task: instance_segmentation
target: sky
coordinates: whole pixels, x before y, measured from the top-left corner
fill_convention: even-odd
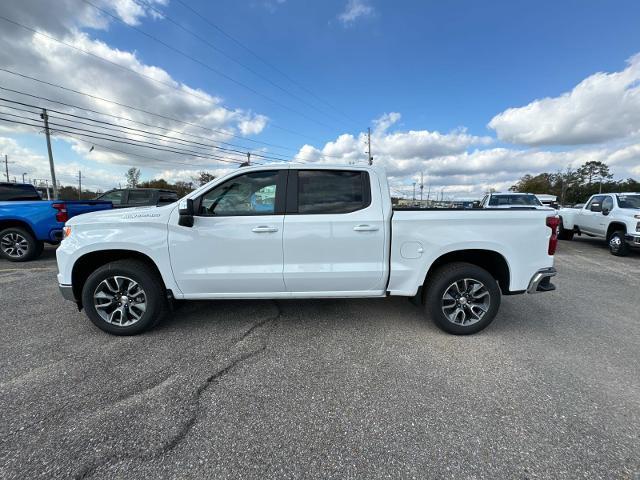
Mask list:
[[[442,192],[445,198],[477,197],[490,188],[504,192],[523,175],[574,168],[591,159],[608,163],[616,179],[640,176],[640,4],[636,1],[509,1],[257,0],[56,0],[55,7],[43,0],[0,2],[0,154],[8,154],[10,179],[50,179],[40,110],[47,107],[53,133],[53,149],[58,181],[74,185],[81,170],[85,188],[106,190],[125,183],[124,171],[133,166],[141,169],[143,179],[190,180],[202,169],[218,175],[236,167],[251,151],[253,162],[295,161],[340,164],[366,162],[366,131],[370,128],[374,164],[386,167],[394,194],[410,195],[422,172],[426,189]]]

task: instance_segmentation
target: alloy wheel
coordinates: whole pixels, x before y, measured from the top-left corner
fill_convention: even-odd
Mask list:
[[[478,280],[470,278],[465,278],[456,281],[449,285],[442,296],[441,303],[441,309],[446,318],[453,324],[467,326],[472,325],[480,321],[489,309],[491,300],[489,291],[483,283]]]
[[[29,244],[26,238],[18,232],[8,232],[0,240],[0,247],[6,255],[12,258],[21,258],[28,253]]]
[[[106,322],[120,327],[130,326],[138,322],[142,317],[146,311],[147,305],[147,299],[146,294],[137,281],[125,276],[111,276],[99,283],[95,290],[93,295],[94,303],[94,307],[99,316]]]

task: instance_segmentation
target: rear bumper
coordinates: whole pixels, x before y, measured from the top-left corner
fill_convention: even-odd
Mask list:
[[[526,292],[531,294],[552,291],[556,289],[555,285],[551,283],[550,279],[558,273],[554,267],[550,267],[548,268],[542,269],[535,273],[531,279],[529,285]]]
[[[75,297],[72,286],[71,285],[67,285],[59,284],[59,288],[62,295],[65,300],[76,302],[78,301]]]
[[[61,229],[54,229],[50,231],[49,235],[49,239],[51,242],[58,243],[62,240],[63,236],[63,230]]]

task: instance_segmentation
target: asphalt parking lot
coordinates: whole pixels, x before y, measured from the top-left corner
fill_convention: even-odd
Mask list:
[[[505,478],[640,478],[640,253],[616,259],[600,241],[581,239],[559,244],[557,292],[504,298],[500,315],[488,329],[472,337],[453,337],[440,332],[405,298],[379,300],[202,302],[184,304],[157,329],[141,336],[121,338],[103,334],[57,292],[54,249],[47,249],[40,260],[25,264],[0,263],[0,328],[2,332],[0,375],[0,478],[13,478]]]

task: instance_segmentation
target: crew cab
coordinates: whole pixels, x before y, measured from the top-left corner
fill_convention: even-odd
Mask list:
[[[96,200],[109,201],[113,204],[113,208],[125,208],[147,206],[160,206],[176,202],[178,198],[177,192],[173,190],[152,188],[128,188],[124,189],[113,189],[106,192],[97,197]]]
[[[549,207],[545,207],[535,194],[525,193],[509,192],[511,193],[489,193],[481,200],[480,205],[481,208],[489,209],[502,208],[536,208],[545,209]]]
[[[175,204],[151,209],[132,209],[93,213],[72,219],[65,225],[65,238],[57,251],[58,279],[62,296],[77,303],[97,327],[116,335],[136,334],[154,325],[160,320],[173,300],[326,298],[406,296],[423,305],[439,328],[454,334],[470,334],[485,328],[497,314],[502,295],[543,292],[555,289],[550,280],[556,273],[553,264],[558,219],[552,210],[524,209],[487,210],[423,209],[393,210],[385,171],[374,166],[272,165],[243,167],[200,187]]]
[[[15,262],[21,262],[31,260],[37,257],[42,253],[45,243],[56,244],[62,239],[63,227],[66,221],[74,216],[89,212],[111,208],[111,202],[83,201],[42,201],[34,186],[27,184],[1,184],[0,189],[0,258]]]
[[[608,193],[592,195],[582,208],[564,208],[559,210],[560,220],[559,238],[565,240],[572,240],[575,234],[601,238],[607,241],[611,254],[618,256],[628,255],[630,247],[640,247],[640,192],[630,193]]]

